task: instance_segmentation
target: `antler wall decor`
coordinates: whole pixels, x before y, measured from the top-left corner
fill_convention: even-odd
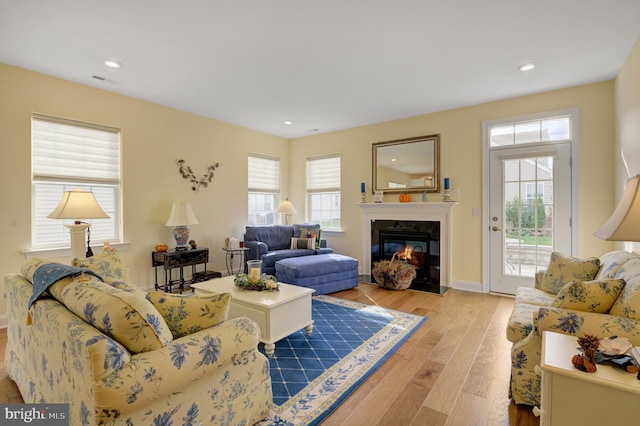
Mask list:
[[[207,170],[202,178],[198,179],[193,172],[190,166],[185,165],[185,161],[181,159],[176,162],[179,166],[179,172],[184,179],[188,179],[191,183],[193,192],[197,192],[202,185],[205,189],[212,180],[214,176],[214,170],[220,166],[218,163],[208,166]]]

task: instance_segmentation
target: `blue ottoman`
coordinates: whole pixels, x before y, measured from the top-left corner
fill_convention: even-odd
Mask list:
[[[358,281],[358,261],[350,257],[338,254],[322,254],[299,257],[287,258],[276,262],[275,267],[277,281],[315,289],[314,295],[330,293],[357,287]]]

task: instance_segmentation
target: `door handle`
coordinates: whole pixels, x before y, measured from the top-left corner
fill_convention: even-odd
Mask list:
[[[494,231],[502,231],[502,229],[497,227],[498,226],[493,226],[491,229]]]

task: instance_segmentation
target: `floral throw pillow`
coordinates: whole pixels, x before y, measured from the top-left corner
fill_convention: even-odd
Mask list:
[[[625,281],[620,279],[603,279],[605,280],[583,281],[574,281],[567,284],[559,291],[551,305],[553,307],[589,312],[602,313],[607,313],[618,297],[625,285]]]
[[[636,321],[640,321],[640,259],[633,259],[624,263],[617,273],[617,277],[625,280],[626,284],[620,295],[609,311],[609,314],[632,319]]]
[[[131,282],[129,273],[117,252],[112,250],[106,250],[89,258],[74,258],[72,262],[72,266],[89,269],[102,277],[106,282],[110,282],[114,280],[120,281]]]
[[[134,292],[122,290],[100,281],[94,277],[88,275],[86,281],[76,280],[66,286],[62,292],[62,299],[67,308],[85,321],[120,343],[133,353],[145,352],[161,348],[173,341],[172,333],[161,315],[157,310],[145,297],[143,292]]]
[[[588,281],[593,280],[599,269],[600,265],[599,259],[594,257],[593,258],[581,259],[565,256],[557,252],[552,252],[549,265],[542,279],[540,289],[556,295],[564,286],[572,281]]]
[[[216,325],[226,320],[228,315],[231,297],[229,293],[223,293],[191,297],[155,291],[147,293],[146,299],[151,302],[164,318],[173,335],[176,339]]]

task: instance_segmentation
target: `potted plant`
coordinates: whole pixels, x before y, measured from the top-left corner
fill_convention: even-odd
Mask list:
[[[381,287],[396,290],[403,290],[409,287],[416,276],[416,270],[415,266],[407,262],[396,259],[396,254],[394,254],[391,260],[382,260],[374,263],[372,270],[372,273],[376,281]]]

